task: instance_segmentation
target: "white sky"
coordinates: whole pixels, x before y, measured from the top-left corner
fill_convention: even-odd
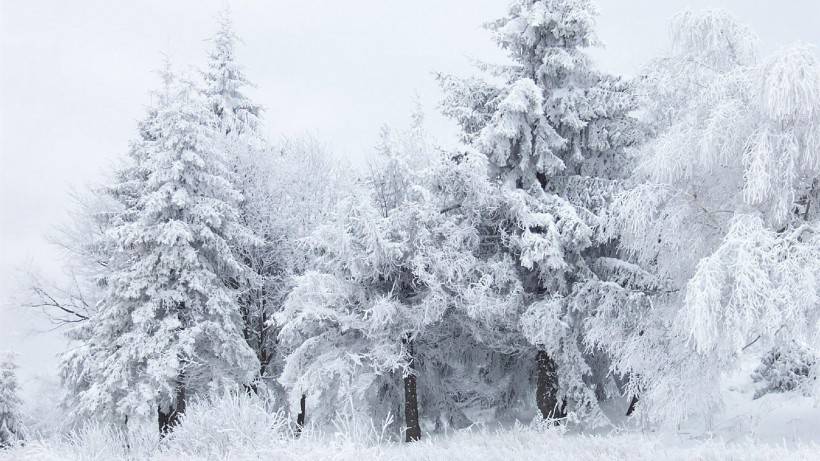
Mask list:
[[[32,267],[51,274],[59,274],[60,254],[44,237],[63,221],[70,205],[69,191],[95,181],[125,152],[150,91],[158,82],[153,70],[159,67],[162,52],[169,54],[178,68],[203,64],[221,0],[149,0],[112,2],[107,0],[0,0],[0,311],[0,348],[19,352],[21,376],[27,397],[36,392],[35,376],[54,376],[56,363],[55,355],[65,347],[58,332],[42,333],[50,326],[39,317],[18,309],[14,297],[19,295],[21,271]],[[231,1],[237,33],[245,40],[238,53],[250,79],[259,86],[249,94],[266,107],[265,119],[270,137],[312,133],[328,144],[336,154],[359,162],[368,155],[381,123],[406,124],[415,92],[428,110],[429,130],[446,144],[452,135],[452,126],[435,113],[438,91],[432,76],[433,71],[470,73],[469,57],[497,59],[500,55],[480,25],[504,12],[507,0],[309,0],[243,1]],[[666,45],[668,19],[681,9],[726,8],[758,32],[766,51],[797,41],[820,44],[820,2],[810,0],[600,0],[599,35],[607,47],[594,53],[601,67],[615,73],[632,74]]]

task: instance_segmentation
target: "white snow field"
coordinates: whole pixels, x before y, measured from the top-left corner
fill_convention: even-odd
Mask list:
[[[419,442],[405,443],[389,437],[389,430],[362,417],[336,416],[331,430],[308,430],[299,438],[294,437],[287,420],[279,413],[269,413],[257,399],[229,397],[213,404],[193,403],[181,425],[163,442],[158,442],[153,424],[147,424],[125,436],[107,425],[91,425],[71,436],[30,440],[26,445],[0,451],[0,461],[45,460],[63,461],[132,460],[186,461],[191,460],[435,460],[450,461],[505,460],[664,460],[820,460],[820,411],[811,399],[787,394],[771,395],[752,401],[748,393],[734,393],[734,412],[729,412],[715,424],[712,432],[694,428],[644,431],[633,427],[610,428],[597,434],[580,434],[558,428],[537,428],[518,425],[501,429],[474,427],[446,434],[427,436]]]
[[[191,460],[411,460],[473,461],[478,460],[534,460],[559,459],[567,461],[582,460],[815,460],[820,456],[820,446],[813,443],[769,443],[751,440],[728,441],[724,439],[696,440],[651,434],[620,434],[601,436],[581,436],[529,430],[508,430],[497,432],[473,430],[427,439],[411,444],[397,442],[372,444],[356,443],[344,437],[332,439],[311,438],[282,440],[273,436],[266,440],[243,439],[244,433],[233,434],[235,444],[223,445],[217,441],[223,434],[200,433],[201,438],[210,440],[199,440],[198,450],[191,450],[178,446],[141,446],[129,452],[123,449],[122,439],[103,431],[88,431],[82,440],[71,439],[60,442],[36,442],[24,447],[0,454],[0,460],[113,460],[117,459],[186,461]]]

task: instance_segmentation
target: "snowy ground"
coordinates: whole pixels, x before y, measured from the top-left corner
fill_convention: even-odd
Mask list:
[[[212,402],[193,402],[189,407],[183,424],[164,442],[158,444],[153,421],[133,430],[127,438],[105,426],[91,426],[71,436],[33,438],[24,446],[0,452],[0,461],[36,460],[61,461],[155,460],[164,461],[222,460],[355,460],[410,460],[475,461],[490,460],[517,461],[558,459],[562,461],[587,460],[660,460],[664,461],[687,460],[820,460],[820,408],[814,398],[804,397],[799,393],[771,394],[753,400],[754,387],[747,376],[757,361],[752,358],[721,386],[726,409],[714,418],[712,429],[707,431],[695,422],[673,429],[647,431],[636,427],[609,428],[594,435],[583,435],[554,428],[542,429],[523,427],[496,429],[477,427],[444,435],[427,436],[420,442],[408,444],[390,440],[382,426],[360,417],[341,414],[325,431],[309,430],[300,438],[295,438],[282,414],[268,411],[260,401],[245,395],[228,397]],[[59,432],[59,427],[39,427],[43,433]],[[56,423],[60,419],[56,414],[46,418]]]
[[[287,421],[278,414],[266,412],[258,402],[244,397],[227,399],[216,404],[195,404],[189,408],[185,422],[165,443],[157,443],[153,425],[148,425],[126,438],[112,430],[93,426],[71,437],[56,437],[31,440],[24,446],[0,452],[0,461],[37,460],[61,461],[154,460],[180,461],[197,460],[356,460],[415,460],[470,461],[493,460],[515,461],[558,459],[562,461],[596,460],[820,460],[820,411],[811,399],[787,394],[771,395],[752,401],[744,389],[735,389],[733,409],[716,421],[713,433],[682,428],[678,431],[651,431],[614,429],[598,435],[579,435],[555,429],[510,428],[499,430],[475,427],[446,435],[427,437],[420,442],[409,444],[387,440],[379,426],[348,417],[334,421],[334,433],[313,431],[296,440],[289,431]]]
[[[318,439],[284,440],[259,446],[251,442],[228,447],[216,445],[196,452],[190,452],[169,446],[146,450],[135,450],[130,457],[105,437],[92,437],[79,444],[70,441],[54,444],[38,442],[0,455],[0,460],[78,460],[148,459],[182,461],[199,459],[220,460],[432,460],[452,461],[560,459],[564,461],[583,460],[775,460],[820,460],[820,446],[813,444],[771,444],[747,440],[728,442],[719,439],[701,440],[638,434],[625,434],[605,436],[589,436],[565,435],[524,430],[509,430],[495,433],[480,431],[461,432],[408,445],[400,443],[380,443],[369,445],[353,443],[343,439]]]

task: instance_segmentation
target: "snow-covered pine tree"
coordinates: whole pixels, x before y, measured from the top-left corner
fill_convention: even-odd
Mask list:
[[[411,115],[411,123],[407,129],[396,131],[386,124],[381,127],[379,133],[379,141],[376,147],[376,156],[371,162],[367,181],[374,197],[375,202],[385,215],[402,204],[413,185],[419,172],[429,167],[436,158],[435,149],[430,142],[424,126],[424,113],[420,102],[416,96],[414,109]]]
[[[635,330],[615,347],[619,368],[637,374],[644,392],[641,405],[651,419],[676,422],[693,415],[712,417],[722,404],[718,387],[723,375],[736,369],[743,354],[766,351],[782,343],[816,344],[820,273],[820,244],[817,207],[820,190],[820,69],[814,51],[801,46],[788,48],[759,63],[754,35],[725,12],[712,11],[682,14],[673,21],[673,46],[668,54],[652,63],[644,78],[648,120],[659,134],[647,145],[635,175],[640,185],[622,194],[617,201],[620,243],[636,262],[668,281],[669,289],[653,299],[653,309],[644,312]]]
[[[23,431],[21,408],[22,404],[18,394],[18,386],[16,372],[17,366],[11,353],[0,354],[0,449],[10,446],[22,439]]]
[[[381,130],[377,155],[367,182],[376,208],[384,218],[394,222],[405,220],[398,228],[414,229],[412,240],[406,241],[404,253],[410,262],[410,277],[415,280],[418,298],[434,299],[440,311],[412,338],[414,375],[404,377],[416,381],[413,400],[418,402],[418,424],[429,431],[443,431],[450,427],[464,427],[473,422],[466,416],[469,411],[493,412],[500,407],[502,416],[520,396],[510,377],[497,374],[498,362],[515,369],[516,358],[496,352],[477,340],[478,336],[489,342],[499,343],[486,332],[503,330],[504,319],[500,316],[490,320],[477,313],[482,311],[481,301],[500,302],[497,296],[489,297],[478,294],[488,290],[486,277],[500,279],[499,286],[510,280],[502,275],[505,270],[516,270],[507,261],[483,260],[477,257],[488,243],[481,235],[498,226],[496,212],[510,208],[502,200],[497,188],[488,179],[486,158],[476,152],[451,154],[435,151],[425,134],[423,113],[417,101],[409,130],[395,131],[385,127]],[[418,315],[423,311],[415,310],[411,314]],[[495,233],[489,239],[502,237]]]
[[[488,25],[500,47],[507,51],[513,63],[506,65],[479,65],[489,75],[486,79],[439,76],[446,94],[442,112],[455,118],[463,130],[463,139],[488,157],[491,177],[504,182],[513,215],[506,218],[519,227],[497,226],[508,245],[498,250],[507,253],[520,265],[519,308],[511,311],[518,324],[514,331],[530,342],[521,352],[535,347],[536,403],[543,417],[563,416],[565,405],[592,426],[606,421],[597,401],[620,394],[599,351],[585,336],[585,330],[606,323],[606,318],[618,315],[625,301],[631,304],[643,302],[637,286],[627,286],[624,279],[641,272],[638,267],[618,261],[607,236],[601,230],[610,196],[629,169],[629,148],[641,140],[640,129],[629,113],[637,107],[627,82],[595,70],[584,49],[597,43],[594,33],[596,11],[589,0],[514,0],[506,16]],[[511,335],[509,344],[522,344]]]
[[[136,168],[145,174],[123,213],[123,219],[110,229],[109,234],[117,246],[110,262],[111,270],[106,294],[100,303],[99,313],[93,318],[83,346],[93,352],[96,367],[87,388],[77,394],[81,409],[93,414],[119,417],[144,416],[157,411],[160,432],[165,433],[176,424],[189,396],[250,383],[258,367],[257,358],[242,337],[236,291],[226,286],[226,277],[238,275],[247,269],[233,257],[228,241],[253,237],[238,221],[237,205],[242,196],[233,188],[219,150],[220,137],[216,135],[217,123],[205,102],[187,81],[175,81],[169,88],[170,93],[159,107],[148,129],[151,133],[145,154],[138,159]]]
[[[213,45],[209,55],[207,69],[202,73],[205,85],[203,90],[211,110],[219,120],[219,128],[226,134],[233,134],[238,135],[251,133],[257,130],[259,126],[262,107],[254,103],[243,92],[243,88],[250,87],[251,83],[246,77],[241,66],[236,61],[236,44],[239,40],[233,28],[232,16],[229,8],[225,7],[218,15],[218,29],[212,40]]]

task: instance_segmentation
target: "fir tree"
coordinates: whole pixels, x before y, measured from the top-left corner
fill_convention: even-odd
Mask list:
[[[254,103],[243,93],[243,88],[251,86],[241,67],[236,61],[236,44],[239,40],[233,29],[233,23],[230,10],[225,7],[218,16],[218,30],[212,40],[213,45],[209,55],[207,69],[203,74],[205,85],[204,90],[209,106],[218,119],[220,128],[225,134],[242,135],[257,130],[259,125],[259,120],[262,110],[261,106]]]
[[[8,447],[22,439],[23,432],[21,408],[22,404],[18,394],[18,386],[16,372],[17,366],[13,359],[12,355],[7,353],[0,355],[0,448]]]
[[[234,258],[228,243],[233,239],[252,238],[238,220],[237,204],[242,198],[227,178],[228,173],[219,152],[219,137],[215,135],[216,123],[206,105],[186,82],[175,82],[167,99],[159,108],[150,127],[148,154],[138,160],[138,168],[146,174],[123,214],[124,218],[108,232],[117,246],[111,261],[112,271],[99,313],[93,320],[85,346],[94,349],[98,367],[88,388],[78,394],[82,407],[93,412],[114,414],[122,417],[145,415],[152,405],[158,412],[159,430],[164,433],[177,423],[190,395],[250,383],[258,366],[258,361],[243,339],[235,291],[227,287],[225,277],[240,275],[246,268]]]
[[[501,181],[507,190],[501,192],[516,204],[509,219],[518,227],[497,226],[509,244],[498,250],[511,256],[519,264],[521,295],[513,315],[518,321],[508,344],[522,344],[515,336],[522,335],[532,346],[522,346],[521,352],[534,349],[537,406],[544,418],[565,415],[565,406],[592,425],[607,421],[598,407],[598,400],[620,394],[609,374],[605,359],[586,352],[596,347],[585,331],[619,312],[610,308],[623,302],[642,303],[638,286],[626,287],[612,269],[634,273],[642,272],[635,266],[614,262],[609,236],[601,232],[612,193],[621,187],[619,181],[628,173],[631,160],[629,148],[640,141],[640,129],[629,113],[637,107],[628,83],[595,70],[584,49],[597,44],[594,29],[596,12],[590,0],[515,0],[504,17],[488,25],[498,45],[510,55],[511,65],[479,65],[491,79],[439,77],[445,92],[444,113],[454,117],[463,129],[463,139],[489,158],[491,178]]]

